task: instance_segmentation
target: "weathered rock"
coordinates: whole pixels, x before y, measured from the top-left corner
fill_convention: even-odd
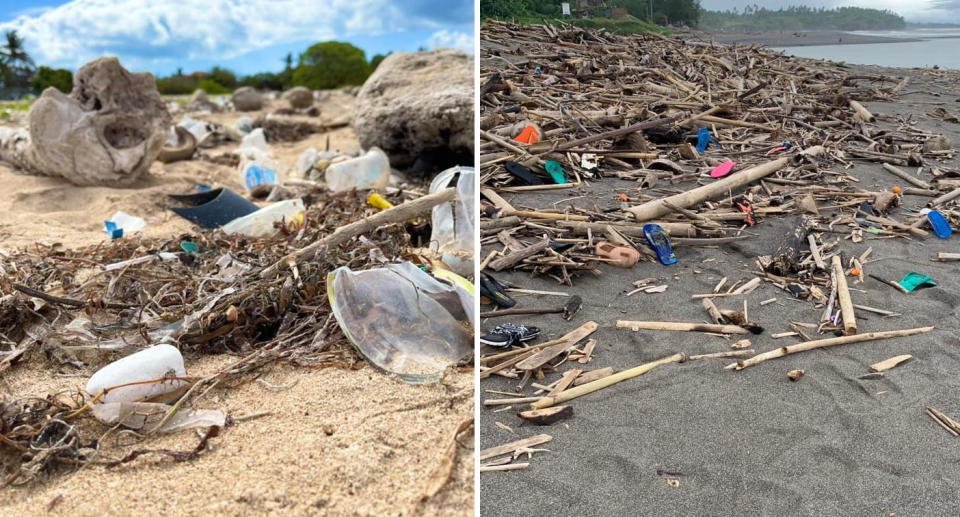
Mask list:
[[[202,111],[219,112],[222,108],[210,99],[208,95],[205,91],[198,89],[193,94],[189,103],[183,108],[187,111]]]
[[[363,148],[379,147],[389,155],[392,166],[402,169],[412,167],[419,159],[425,172],[434,172],[458,163],[472,164],[474,148],[474,73],[473,58],[461,52],[448,49],[439,49],[428,52],[410,53],[395,53],[387,57],[363,86],[358,95],[355,107],[354,127]]]
[[[233,103],[237,111],[256,111],[262,109],[264,102],[263,95],[251,87],[241,87],[234,91],[232,98]]]
[[[131,73],[122,67],[116,58],[100,58],[81,67],[75,76],[72,92],[68,96],[53,88],[48,88],[30,109],[28,131],[21,130],[0,137],[0,152],[5,160],[32,173],[62,177],[78,185],[129,185],[145,174],[167,140],[171,118],[157,91],[153,75],[149,73]]]
[[[307,88],[299,86],[286,91],[281,97],[288,102],[293,109],[302,109],[310,107],[313,103],[314,99],[313,92]]]

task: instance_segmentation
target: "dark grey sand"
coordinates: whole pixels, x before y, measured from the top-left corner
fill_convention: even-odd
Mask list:
[[[716,32],[705,35],[704,39],[712,40],[719,43],[726,43],[755,44],[776,47],[811,46],[818,45],[853,44],[900,43],[921,40],[915,39],[884,37],[829,30],[819,31],[785,31],[725,32]]]
[[[523,471],[481,473],[480,509],[483,515],[525,516],[558,515],[960,515],[960,443],[923,412],[928,405],[960,420],[960,263],[931,262],[938,251],[960,252],[960,231],[948,240],[875,239],[865,232],[863,244],[840,243],[847,257],[874,247],[866,272],[897,281],[911,269],[930,274],[940,285],[907,296],[871,279],[851,285],[854,302],[904,313],[901,317],[886,318],[857,311],[860,333],[935,325],[936,331],[921,336],[838,346],[775,359],[739,372],[723,370],[727,358],[670,365],[570,402],[575,416],[552,427],[526,425],[515,413],[521,407],[498,413],[481,406],[479,425],[481,449],[544,432],[554,437]],[[542,327],[545,340],[557,337],[590,320],[600,323],[594,360],[585,367],[622,370],[681,351],[689,354],[728,351],[731,341],[698,333],[617,330],[616,319],[706,322],[701,304],[689,295],[710,292],[722,276],[734,281],[751,278],[755,255],[770,252],[768,245],[787,229],[785,220],[766,218],[755,227],[756,238],[718,249],[678,247],[679,264],[670,267],[644,262],[629,270],[603,266],[599,278],[587,273],[571,287],[518,272],[498,276],[526,288],[581,294],[584,310],[568,323],[555,315],[484,320],[484,331],[508,320]],[[810,302],[794,300],[770,284],[746,296],[715,300],[721,308],[739,309],[747,298],[751,318],[767,328],[761,336],[750,336],[758,353],[796,342],[796,338],[771,339],[771,333],[790,331],[789,321],[817,323],[820,312]],[[938,91],[942,96],[908,93],[900,103],[867,103],[883,128],[895,128],[896,115],[916,115],[930,111],[939,103],[955,112],[960,108],[960,76],[938,72],[939,84],[932,84],[917,72],[857,66],[854,72],[912,75],[907,91]],[[568,198],[573,205],[614,207],[614,194],[634,188],[630,182],[610,178],[594,184],[585,192],[566,191],[506,196],[515,207],[543,208]],[[900,182],[876,164],[857,162],[852,172],[866,189],[888,189]],[[901,354],[912,354],[915,359],[873,380],[859,380],[870,364]],[[670,286],[665,293],[625,295],[632,281],[653,276]],[[960,125],[920,118],[920,129],[942,132],[960,147]],[[481,399],[502,397],[484,393],[484,389],[513,390],[518,381],[495,376],[481,381]],[[519,307],[557,306],[565,299],[553,296],[518,296]],[[671,487],[657,469],[679,473],[679,487]],[[796,367],[807,371],[798,383],[790,382],[785,374]],[[901,210],[925,203],[928,198],[907,197]],[[495,421],[512,427],[516,435],[496,426]],[[778,302],[762,307],[758,302],[775,297]],[[959,159],[944,163],[957,168]]]

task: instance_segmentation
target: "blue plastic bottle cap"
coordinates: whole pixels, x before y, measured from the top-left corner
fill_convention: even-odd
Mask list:
[[[123,236],[123,229],[117,227],[116,223],[112,221],[105,221],[104,223],[106,232],[111,239],[115,239],[119,238]]]

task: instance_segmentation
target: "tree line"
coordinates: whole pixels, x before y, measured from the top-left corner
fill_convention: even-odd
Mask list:
[[[304,86],[311,89],[329,89],[363,84],[387,55],[377,54],[368,61],[363,50],[349,43],[334,41],[313,44],[295,59],[290,52],[283,58],[284,68],[280,73],[262,72],[239,77],[228,69],[216,66],[207,71],[185,75],[181,69],[171,76],[157,78],[157,89],[162,94],[189,94],[200,88],[210,94],[222,94],[229,93],[239,86],[249,86],[262,90],[281,90],[296,86]],[[29,94],[40,95],[47,87],[54,87],[65,93],[70,93],[73,83],[73,73],[69,70],[36,65],[24,47],[24,39],[14,30],[5,32],[0,49],[0,99],[17,99]]]
[[[734,10],[720,12],[712,11],[702,11],[700,22],[701,27],[713,30],[865,30],[903,29],[907,25],[901,16],[888,10],[853,7],[841,7],[830,9],[795,6],[773,10],[756,5],[745,7],[742,11]]]
[[[684,25],[693,26],[697,25],[701,11],[699,0],[608,0],[605,8],[585,7],[583,12],[592,17],[605,17],[607,8],[624,8],[633,17],[652,23],[663,25]],[[544,17],[557,18],[562,15],[561,2],[554,0],[480,0],[480,12],[482,17],[502,18],[523,17]],[[576,0],[570,0],[570,5],[577,10],[580,3]]]

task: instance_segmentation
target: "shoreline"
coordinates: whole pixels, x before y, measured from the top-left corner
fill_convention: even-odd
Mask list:
[[[844,45],[898,43],[926,41],[925,39],[911,38],[899,38],[858,34],[841,31],[784,31],[727,32],[703,32],[702,36],[715,42],[726,44],[757,44],[769,47],[796,47],[830,45]]]

